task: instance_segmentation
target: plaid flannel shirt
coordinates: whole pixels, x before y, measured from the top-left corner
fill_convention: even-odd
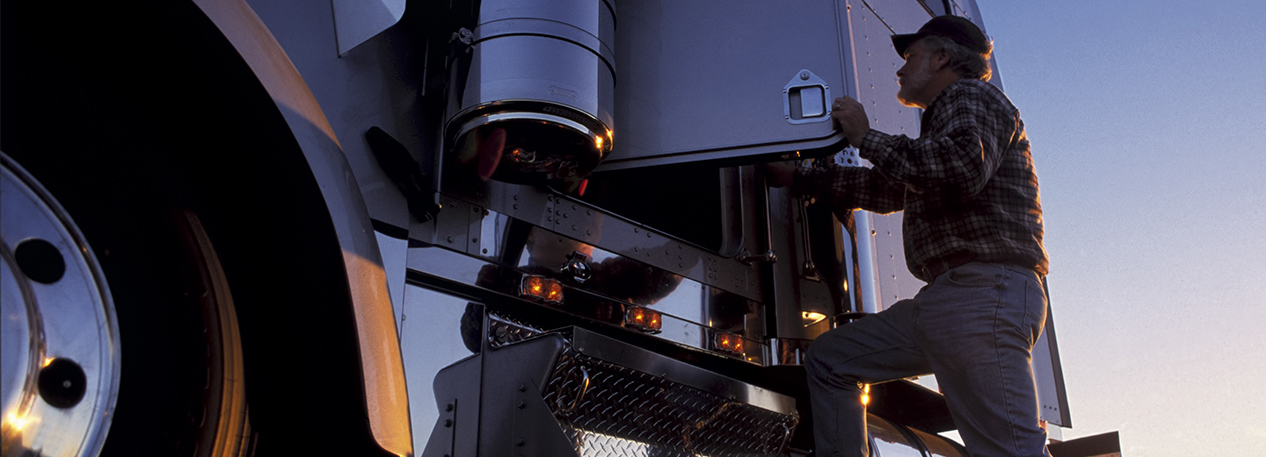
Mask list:
[[[965,258],[975,261],[1005,263],[1031,268],[1043,276],[1048,272],[1048,259],[1042,243],[1043,227],[1037,177],[1019,111],[1001,91],[983,80],[963,79],[951,84],[929,105],[922,117],[922,135],[917,139],[869,130],[858,147],[861,157],[870,161],[873,168],[836,166],[797,170],[792,190],[799,195],[810,195],[830,205],[840,218],[856,208],[882,213],[904,211],[903,224],[905,256],[909,270],[918,278],[931,282],[924,267]]]

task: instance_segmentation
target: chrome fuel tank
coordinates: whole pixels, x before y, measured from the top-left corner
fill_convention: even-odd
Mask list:
[[[531,1],[485,0],[480,5],[477,25],[473,31],[462,30],[455,39],[468,46],[468,71],[456,81],[464,85],[457,92],[460,109],[450,118],[447,131],[451,147],[457,148],[459,160],[470,162],[476,143],[496,134],[505,141],[503,153],[492,159],[489,172],[502,160],[499,176],[513,181],[516,174],[542,174],[565,180],[587,175],[611,150],[612,139],[615,72],[614,36],[615,8],[611,0],[535,0]]]

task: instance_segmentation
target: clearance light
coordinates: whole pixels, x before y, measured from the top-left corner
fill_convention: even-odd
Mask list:
[[[724,332],[715,332],[713,339],[713,349],[727,353],[740,356],[744,356],[744,346],[743,339],[739,336],[735,334]]]
[[[520,296],[531,299],[560,305],[563,301],[563,287],[558,281],[541,276],[533,275],[525,275],[522,280],[520,288]]]
[[[626,309],[624,321],[626,325],[648,333],[659,333],[662,326],[662,317],[660,313],[643,307],[631,306]]]
[[[862,394],[860,398],[861,403],[864,407],[869,405],[871,400],[870,391],[870,384],[863,384],[862,390]]]

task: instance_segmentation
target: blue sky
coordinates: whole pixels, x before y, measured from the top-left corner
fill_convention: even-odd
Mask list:
[[[1266,349],[1266,195],[1266,3],[1249,1],[1177,2],[1173,1],[1051,2],[978,0],[987,33],[995,40],[995,52],[1006,91],[1021,110],[1032,143],[1041,183],[1052,272],[1048,279],[1074,423],[1065,439],[1120,430],[1124,456],[1266,455]]]

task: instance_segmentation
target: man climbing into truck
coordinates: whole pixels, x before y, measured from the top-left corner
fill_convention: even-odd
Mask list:
[[[871,130],[864,106],[849,97],[834,100],[832,119],[871,167],[830,166],[804,169],[783,163],[765,166],[770,185],[823,201],[842,217],[857,208],[883,213],[903,212],[904,247],[908,270],[927,283],[913,298],[902,300],[875,314],[827,332],[813,343],[804,361],[808,374],[817,455],[825,456],[869,456],[862,386],[933,373],[969,453],[974,456],[1047,456],[1045,431],[1038,422],[1039,409],[1030,361],[1032,349],[1044,327],[1048,306],[1042,279],[1048,271],[1038,184],[1029,144],[1019,112],[1001,90],[989,83],[992,44],[978,27],[962,17],[942,16],[931,19],[917,33],[892,36],[895,51],[907,61],[898,71],[900,103],[923,110],[919,139]]]

